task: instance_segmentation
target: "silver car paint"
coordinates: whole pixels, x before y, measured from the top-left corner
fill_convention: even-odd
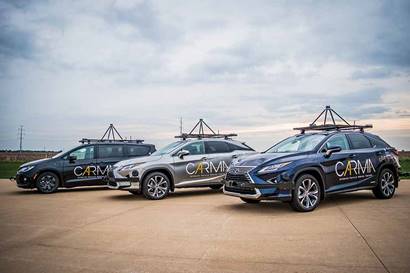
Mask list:
[[[162,155],[154,155],[121,161],[117,163],[113,166],[113,171],[115,179],[123,179],[127,177],[132,177],[133,171],[138,171],[138,176],[141,183],[146,173],[153,171],[166,171],[171,174],[176,188],[199,186],[207,186],[215,184],[220,184],[225,175],[228,167],[233,159],[244,154],[251,154],[257,152],[245,150],[238,150],[228,153],[203,154],[195,155],[188,155],[180,158],[176,155],[178,151],[183,150],[186,145],[202,141],[220,141],[229,142],[243,147],[243,144],[235,140],[213,139],[196,139],[194,140],[187,140],[183,141],[169,153]],[[128,169],[123,169],[126,165],[138,164],[136,166]],[[135,188],[136,183],[130,183]]]

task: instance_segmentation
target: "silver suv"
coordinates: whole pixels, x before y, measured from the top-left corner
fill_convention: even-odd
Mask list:
[[[203,138],[201,139],[186,139],[174,142],[148,156],[121,161],[115,164],[109,173],[107,178],[109,188],[116,189],[127,190],[135,195],[141,193],[148,199],[158,200],[166,197],[170,191],[174,191],[175,188],[196,187],[209,187],[213,189],[220,189],[223,185],[222,181],[229,166],[232,160],[243,154],[255,153],[255,151],[244,143],[230,139],[220,138]]]

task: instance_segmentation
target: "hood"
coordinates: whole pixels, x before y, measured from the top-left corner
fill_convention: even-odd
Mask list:
[[[148,162],[156,161],[161,159],[163,157],[160,155],[156,156],[150,155],[152,156],[148,156],[133,158],[117,162],[114,166],[115,167],[120,167],[132,164],[136,164],[138,163],[140,164]]]
[[[27,162],[21,165],[19,168],[28,166],[37,165],[44,162],[49,161],[53,158],[45,158],[43,159],[36,160],[28,162]]]
[[[258,166],[272,160],[290,156],[292,156],[300,154],[301,153],[259,153],[261,154],[257,154],[238,158],[234,163],[235,166]]]

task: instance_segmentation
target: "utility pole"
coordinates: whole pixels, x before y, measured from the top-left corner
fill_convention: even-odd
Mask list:
[[[22,125],[20,125],[19,129],[18,127],[19,141],[19,151],[21,155],[22,152],[22,148],[23,136],[24,126]]]
[[[180,135],[182,135],[183,131],[183,124],[182,117],[180,117]]]

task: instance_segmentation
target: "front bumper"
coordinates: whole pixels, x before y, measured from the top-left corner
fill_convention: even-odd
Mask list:
[[[124,190],[131,190],[133,191],[140,190],[140,183],[138,177],[118,177],[119,175],[114,173],[113,171],[110,171],[104,180],[107,182],[107,186],[111,189]]]
[[[224,185],[223,190],[224,194],[232,196],[250,199],[259,200],[275,200],[288,201],[292,199],[291,190],[291,182],[284,182],[275,184],[267,183],[261,184],[251,183],[243,181],[224,181]]]
[[[17,173],[15,179],[17,187],[21,188],[30,189],[35,187],[35,177],[31,177],[33,176],[29,174]]]

